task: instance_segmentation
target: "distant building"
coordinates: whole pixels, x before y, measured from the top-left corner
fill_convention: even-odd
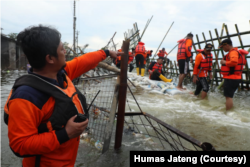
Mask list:
[[[28,62],[26,57],[23,52],[21,48],[16,42],[14,39],[9,38],[3,34],[1,34],[1,68],[2,70],[11,69],[26,69],[26,66]]]

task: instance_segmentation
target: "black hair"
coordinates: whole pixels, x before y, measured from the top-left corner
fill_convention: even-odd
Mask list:
[[[57,53],[57,49],[59,45],[61,40],[61,36],[60,32],[53,28],[48,26],[38,25],[40,26],[31,26],[20,32],[17,37],[17,41],[21,46],[23,50],[23,51],[27,58],[32,68],[40,69],[44,67],[46,63],[46,59],[45,58],[48,54],[51,56],[58,57]]]
[[[135,48],[132,48],[132,50],[135,50]]]
[[[193,35],[194,34],[191,33],[187,34],[187,37],[193,37]]]
[[[150,51],[153,52],[153,50]]]

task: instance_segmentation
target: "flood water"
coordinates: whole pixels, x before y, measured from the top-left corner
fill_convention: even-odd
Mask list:
[[[222,91],[215,89],[214,92],[209,91],[207,99],[201,100],[189,94],[173,95],[175,96],[148,93],[148,91],[139,91],[134,94],[142,110],[174,127],[198,140],[202,142],[209,142],[214,146],[216,150],[250,150],[250,92],[242,91],[235,94],[234,101],[234,105],[233,109],[227,112],[225,109],[225,98]],[[132,140],[128,136],[124,135],[122,148],[117,152],[113,151],[114,143],[114,136],[110,146],[110,150],[103,155],[94,148],[83,142],[80,143],[75,167],[86,166],[129,166],[129,150],[144,150],[143,146],[130,141]],[[1,74],[1,167],[13,167],[22,166],[21,163],[22,159],[15,156],[12,152],[9,147],[7,127],[3,120],[3,108],[15,79],[20,76],[27,73],[24,71],[9,71],[11,72],[2,71]],[[140,111],[129,92],[127,96],[129,104],[133,111]],[[194,91],[195,87],[191,84],[186,85],[188,89]],[[174,82],[179,82],[175,77]],[[128,107],[126,107],[126,111],[130,111]]]

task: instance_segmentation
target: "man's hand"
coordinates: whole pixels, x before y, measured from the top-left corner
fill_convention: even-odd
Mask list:
[[[71,117],[68,121],[65,127],[66,133],[67,131],[68,136],[70,139],[80,136],[87,126],[88,124],[88,118],[86,121],[78,123],[74,122],[74,121],[77,116],[76,114],[75,116]]]
[[[195,83],[199,80],[198,79],[196,75],[193,75],[193,83]]]
[[[150,70],[149,69],[149,73],[151,76],[153,72]]]
[[[226,64],[226,60],[221,60],[220,63],[221,64],[223,65]]]
[[[120,55],[125,52],[120,52],[109,50],[109,53],[110,57],[116,59],[118,55]]]

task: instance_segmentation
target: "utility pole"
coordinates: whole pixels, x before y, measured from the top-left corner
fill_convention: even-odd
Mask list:
[[[2,29],[1,27],[1,35],[2,33],[3,27]]]
[[[73,49],[76,53],[75,40],[75,34],[76,22],[75,9],[75,0],[74,1],[74,10],[73,23]],[[75,56],[76,56],[76,55],[75,54]]]
[[[78,55],[78,37],[79,31],[76,31],[76,52]]]

